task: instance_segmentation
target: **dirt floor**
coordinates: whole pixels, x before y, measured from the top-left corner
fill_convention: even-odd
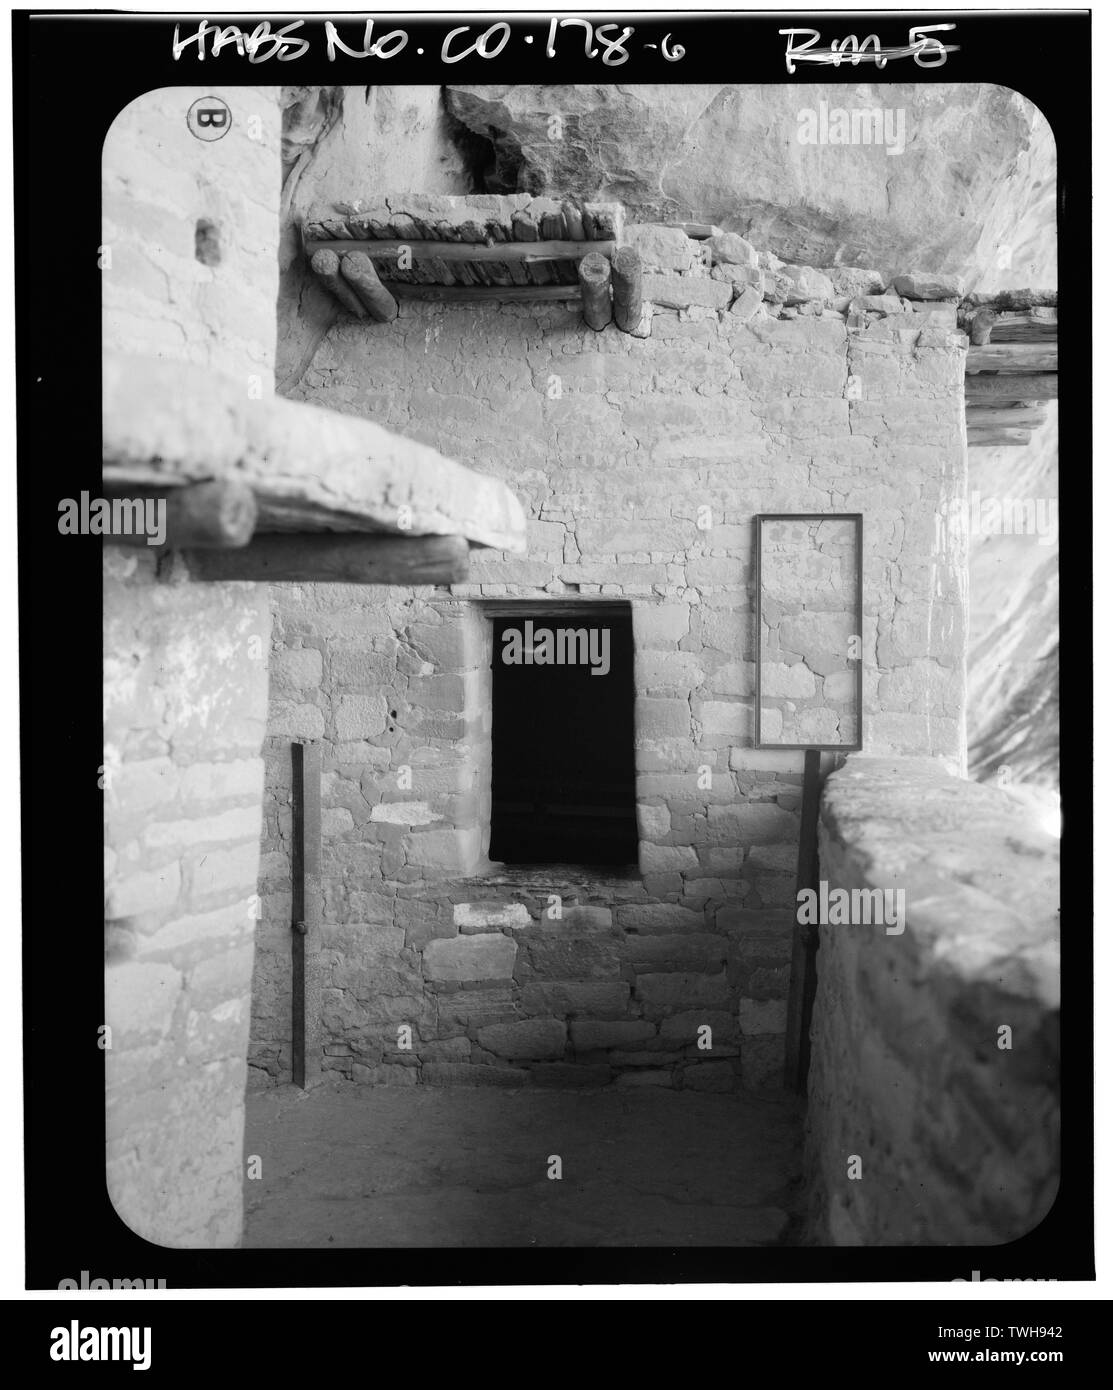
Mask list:
[[[790,1242],[800,1164],[801,1104],[786,1094],[723,1096],[657,1090],[581,1092],[409,1087],[369,1088],[340,1082],[304,1092],[287,1087],[249,1096],[244,1154],[260,1156],[262,1177],[246,1181],[245,1247],[436,1247],[765,1246]],[[560,1158],[560,1180],[547,1175]]]

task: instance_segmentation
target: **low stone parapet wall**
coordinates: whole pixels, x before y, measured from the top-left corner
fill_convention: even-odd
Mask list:
[[[808,1119],[809,1235],[814,1242],[847,1245],[1002,1244],[1033,1230],[1048,1212],[1058,1190],[1059,1046],[1058,841],[1035,822],[1031,808],[1005,790],[952,777],[929,759],[884,759],[855,755],[827,783],[821,808],[820,857],[818,984],[812,1021]]]

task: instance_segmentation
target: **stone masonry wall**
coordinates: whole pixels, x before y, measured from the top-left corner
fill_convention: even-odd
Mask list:
[[[152,551],[104,546],[105,1021],[112,1033],[106,1053],[107,1189],[121,1220],[144,1238],[166,1247],[236,1245],[242,1227],[243,1111],[257,882],[271,614],[264,588],[192,583],[180,562],[157,561]],[[272,390],[278,230],[280,113],[272,89],[216,89],[233,106],[233,129],[221,140],[206,144],[190,135],[184,118],[191,103],[212,89],[172,88],[145,94],[122,112],[106,139],[104,151],[104,349],[199,363],[243,381],[245,391],[263,395]],[[202,219],[210,229],[197,241]]]
[[[762,526],[761,687],[764,725],[766,708],[774,712],[775,740],[762,727],[762,742],[811,743],[855,745],[858,734],[855,639],[858,634],[856,528],[853,521],[770,522]]]
[[[394,324],[370,327],[341,319],[295,392],[302,399],[372,418],[507,481],[531,516],[527,556],[475,553],[469,583],[447,591],[314,586],[276,590],[266,815],[251,1060],[256,1084],[289,1079],[290,740],[317,739],[322,746],[324,823],[322,948],[316,960],[324,1004],[323,1067],[358,1081],[399,1083],[688,1085],[712,1090],[779,1081],[803,754],[753,749],[753,515],[775,511],[865,512],[865,686],[867,747],[963,759],[964,538],[939,531],[933,517],[964,490],[963,354],[950,303],[901,298],[866,271],[819,273],[760,256],[737,236],[705,246],[665,228],[626,228],[643,255],[648,310],[638,335],[586,329],[576,304],[453,306],[405,300]],[[490,874],[486,860],[490,795],[490,626],[481,604],[512,599],[630,602],[633,614],[639,875],[616,882]],[[563,919],[547,916],[549,894],[562,896]],[[777,710],[762,725],[774,737]]]
[[[1034,1229],[1048,1212],[1059,1186],[1059,999],[1058,842],[1033,820],[1031,809],[1005,791],[954,777],[926,759],[877,759],[855,754],[827,783],[821,811],[820,873],[829,890],[904,891],[904,930],[876,924],[821,925],[811,1043],[805,1171],[809,1174],[809,1237],[817,1243],[847,1245],[992,1245],[1010,1242]]]
[[[182,87],[147,92],[120,111],[106,137],[102,161],[103,348],[105,352],[136,353],[192,362],[241,380],[256,397],[273,394],[278,276],[278,211],[281,176],[280,88]],[[232,125],[225,136],[210,142],[197,139],[185,122],[191,104],[207,96],[219,97],[231,107]]]

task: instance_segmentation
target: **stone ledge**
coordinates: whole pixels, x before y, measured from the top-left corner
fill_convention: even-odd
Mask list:
[[[103,457],[105,478],[136,487],[174,486],[215,478],[248,483],[260,508],[257,531],[387,532],[393,535],[458,535],[477,545],[520,553],[526,549],[526,518],[519,500],[501,481],[468,469],[431,448],[387,430],[370,421],[278,397],[249,399],[249,378],[238,381],[186,363],[139,357],[107,356],[103,365]],[[407,528],[398,527],[403,508],[409,508]]]
[[[932,759],[888,759],[851,754],[844,768],[827,781],[821,812],[821,842],[841,846],[856,877],[869,887],[907,889],[908,937],[925,970],[945,970],[967,985],[1009,986],[1051,1010],[1059,1007],[1059,843],[1035,822],[1029,807],[1003,790],[950,775]]]
[[[820,919],[808,1091],[808,1240],[835,1245],[994,1245],[1016,1240],[1038,1226],[1055,1198],[1059,1175],[1058,845],[1024,805],[1004,790],[962,780],[929,759],[853,756],[828,782],[820,812],[820,893],[860,894],[858,924]],[[866,920],[865,903],[879,889],[900,912]],[[860,1159],[859,1181],[847,1181],[848,1156]]]

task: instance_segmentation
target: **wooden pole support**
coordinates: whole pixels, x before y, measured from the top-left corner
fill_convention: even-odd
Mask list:
[[[318,532],[291,534],[274,533],[257,535],[250,545],[237,551],[198,551],[187,557],[191,573],[196,579],[250,582],[321,582],[399,585],[410,586],[466,582],[469,550],[466,539],[459,536],[398,536]]]
[[[355,292],[370,317],[378,322],[391,322],[399,315],[397,301],[381,282],[370,258],[362,251],[345,253],[340,261],[341,274]]]
[[[815,926],[794,921],[786,1027],[785,1088],[802,1094],[806,1093],[810,1056],[810,1025],[816,987],[816,953],[818,949],[818,931]],[[805,760],[797,870],[797,903],[801,889],[818,890],[819,870],[818,837],[819,808],[822,782],[819,750],[809,749],[805,751]]]
[[[391,290],[398,299],[414,299],[448,303],[472,302],[480,303],[552,301],[573,301],[581,298],[578,285],[553,284],[473,285],[456,284],[448,285],[417,285],[391,281]]]
[[[994,374],[987,373],[968,375],[965,380],[965,396],[968,404],[978,404],[994,401],[1046,401],[1058,398],[1058,373],[1041,374],[1017,372]]]
[[[152,521],[162,533],[161,550],[188,548],[221,550],[246,546],[251,540],[257,520],[257,503],[252,489],[243,483],[227,480],[212,480],[175,487],[154,488],[144,483],[129,485],[123,481],[104,482],[104,495],[113,513],[113,531],[104,535],[105,542],[133,546],[151,545]],[[117,524],[117,518],[131,529],[125,533]]]
[[[968,320],[967,329],[971,344],[977,346],[983,346],[990,342],[993,327],[998,317],[996,311],[989,307],[982,307]]]
[[[591,250],[610,256],[616,248],[612,240],[539,239],[536,222],[526,214],[514,213],[515,240],[491,245],[467,241],[389,240],[308,240],[305,252],[312,257],[324,249],[341,257],[358,252],[377,260],[398,261],[400,253],[407,251],[415,262],[425,262],[436,259],[448,264],[524,261],[578,261]]]
[[[997,405],[987,403],[982,405],[970,405],[966,410],[966,422],[968,431],[979,428],[1013,427],[1025,429],[1036,429],[1043,425],[1047,418],[1047,412],[1037,406],[1025,406]]]
[[[967,429],[967,442],[969,447],[989,447],[1022,446],[1030,443],[1031,433],[1030,429],[1016,427],[984,428],[977,427]]]
[[[344,308],[358,317],[365,318],[367,314],[360,300],[340,274],[340,258],[333,250],[322,249],[313,253],[310,262],[311,269]]]
[[[579,262],[578,273],[584,320],[591,329],[601,332],[612,320],[611,287],[611,264],[605,257],[597,252],[591,252]]]
[[[613,293],[613,313],[616,326],[624,332],[634,332],[641,322],[643,309],[642,272],[640,257],[634,248],[624,247],[615,252],[611,262]]]
[[[320,1024],[321,992],[315,963],[319,946],[321,830],[321,772],[320,745],[312,742],[292,744],[292,920],[291,983],[292,1081],[298,1088],[307,1089],[320,1076]]]
[[[968,351],[965,368],[967,376],[986,372],[1015,373],[1057,372],[1057,340],[1044,342],[1010,343],[1006,342],[972,345]]]

